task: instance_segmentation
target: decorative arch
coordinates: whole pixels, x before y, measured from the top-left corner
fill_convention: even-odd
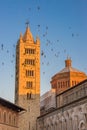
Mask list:
[[[79,126],[79,130],[86,130],[86,125],[84,121],[82,121],[84,120],[80,121]]]

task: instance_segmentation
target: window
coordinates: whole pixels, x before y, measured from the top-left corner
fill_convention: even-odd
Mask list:
[[[33,59],[25,59],[25,64],[28,65],[35,65],[35,60]]]
[[[75,80],[75,86],[77,84]]]
[[[32,70],[26,70],[26,78],[28,76],[32,76],[30,77],[34,76],[34,71]]]
[[[63,82],[63,87],[65,87],[65,82]]]
[[[31,99],[32,93],[27,93],[27,99]]]
[[[6,123],[6,112],[4,112],[4,123]]]
[[[31,89],[33,88],[33,82],[31,81],[27,81],[26,84],[26,88]]]
[[[74,86],[74,81],[72,81],[72,86]]]
[[[62,87],[62,81],[61,83],[61,89]]]
[[[58,82],[58,86],[60,89],[60,82]]]
[[[9,124],[11,124],[11,114],[9,112]]]
[[[25,48],[25,54],[35,54],[35,49]]]
[[[70,87],[70,82],[68,80],[68,87]]]
[[[69,87],[70,84],[69,81],[66,81],[66,87]]]
[[[13,119],[13,123],[16,127],[16,116],[14,114]]]
[[[1,113],[1,109],[0,112],[0,121],[2,118]]]

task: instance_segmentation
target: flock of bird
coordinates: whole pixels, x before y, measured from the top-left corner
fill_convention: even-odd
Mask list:
[[[65,48],[64,47],[62,43],[61,43],[59,39],[57,39],[55,43],[51,41],[51,40],[48,39],[48,32],[49,28],[47,24],[45,27],[45,31],[41,36],[44,41],[44,46],[46,46],[42,48],[41,46],[41,66],[42,66],[46,65],[47,67],[51,65],[50,60],[47,59],[49,59],[48,56],[50,54],[46,53],[48,52],[52,53],[53,57],[57,59],[58,59],[59,55],[60,57],[61,50],[57,50],[56,52],[56,49],[57,45],[60,45],[62,49],[63,53],[67,55],[67,49]],[[4,45],[5,44],[0,44],[0,55],[2,55],[2,53],[4,50],[6,54],[9,54],[10,52],[10,50],[5,48]],[[10,62],[14,64],[15,62],[15,52],[16,52],[15,50],[11,57],[11,61]],[[41,29],[41,25],[39,23],[37,26],[38,33],[42,34],[40,33]],[[78,32],[77,34],[73,33],[71,33],[71,37],[73,37],[77,36],[78,37],[79,36]],[[0,67],[1,65],[4,66],[5,62],[6,61],[1,61]],[[37,6],[37,10],[40,11],[41,8],[39,7],[41,6]],[[73,28],[69,27],[67,28],[71,30]],[[45,70],[44,69],[42,73],[45,74]],[[15,45],[13,45],[14,51],[15,49]],[[31,11],[31,8],[29,8],[29,11]],[[55,48],[54,45],[54,43],[55,44]],[[13,75],[10,76],[13,77]],[[42,42],[41,45],[42,47]],[[46,59],[46,63],[45,61]]]
[[[55,43],[55,40],[54,42],[50,40],[47,38],[48,30],[49,29],[47,25],[45,28],[45,30],[46,30],[44,34],[42,34],[42,39],[44,39],[45,44],[44,42],[45,46],[46,47],[42,47],[41,52],[41,62],[42,60],[41,65],[43,66],[49,67],[51,65],[52,59],[51,61],[48,57],[52,52],[52,58],[56,58],[57,61],[58,59],[61,54],[61,53],[66,56],[68,55],[67,49],[65,48],[64,47],[63,42],[62,44],[61,40],[57,39]],[[71,37],[74,38],[74,37],[78,37],[79,36],[78,32],[77,34],[73,33],[71,33]],[[38,25],[38,32],[40,29],[40,25]],[[47,71],[43,71],[43,74],[47,73],[45,72]],[[59,45],[61,49],[58,49]],[[71,29],[71,27],[68,28]],[[46,67],[42,67],[44,68]],[[50,53],[47,53],[48,52]],[[48,60],[45,60],[46,59]]]

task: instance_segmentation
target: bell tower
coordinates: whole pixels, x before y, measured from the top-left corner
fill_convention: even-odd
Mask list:
[[[38,37],[37,37],[35,42],[29,27],[27,25],[26,30],[24,35],[20,34],[20,37],[17,43],[16,48],[16,64],[15,81],[15,102],[16,104],[21,106],[26,109],[26,112],[24,114],[20,115],[19,124],[19,130],[36,130],[36,120],[40,113],[40,41]]]

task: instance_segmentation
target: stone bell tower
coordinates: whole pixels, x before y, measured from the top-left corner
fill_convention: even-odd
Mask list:
[[[21,106],[26,109],[26,111],[25,113],[20,115],[19,124],[19,130],[36,130],[36,120],[40,113],[40,41],[38,37],[37,37],[35,42],[29,27],[27,25],[25,33],[22,37],[22,34],[20,34],[20,37],[17,43],[16,50],[16,65],[15,82],[15,102],[16,104]]]

